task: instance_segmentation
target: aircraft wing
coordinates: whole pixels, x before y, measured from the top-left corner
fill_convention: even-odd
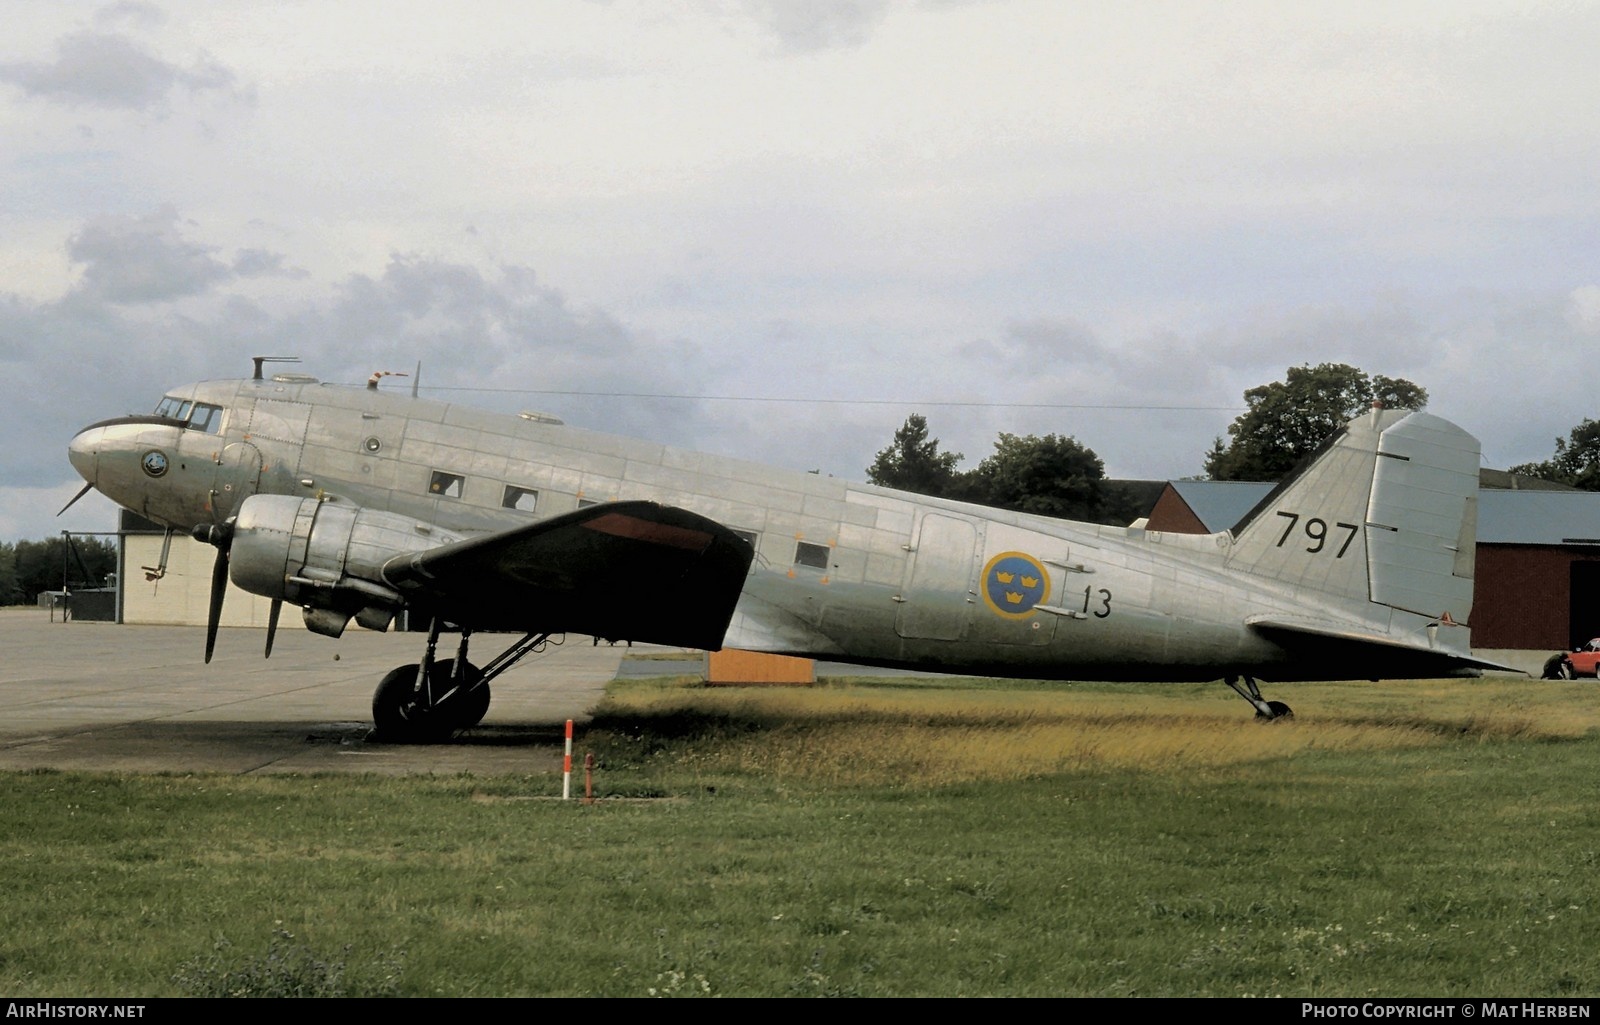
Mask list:
[[[754,555],[751,545],[713,520],[676,508],[642,500],[592,506],[544,521],[392,558],[383,565],[382,576],[418,610],[475,630],[572,632],[714,650],[719,649]]]
[[[1515,668],[1476,658],[1468,652],[1453,650],[1445,646],[1432,647],[1420,636],[1417,644],[1409,644],[1391,635],[1332,625],[1314,620],[1266,616],[1255,616],[1246,621],[1251,629],[1298,656],[1297,660],[1319,673],[1315,678],[1324,678],[1328,664],[1349,664],[1353,656],[1368,663],[1375,678],[1392,678],[1401,667],[1414,677],[1419,671],[1436,672],[1438,676],[1459,675],[1462,670],[1495,670],[1521,673]],[[1439,630],[1455,629],[1454,624],[1440,624]]]

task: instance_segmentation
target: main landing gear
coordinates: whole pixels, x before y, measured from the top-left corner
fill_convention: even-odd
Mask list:
[[[373,696],[374,739],[389,743],[433,743],[450,739],[456,732],[479,724],[487,712],[491,699],[489,682],[529,654],[544,649],[552,634],[532,631],[480,669],[466,658],[471,630],[461,627],[456,658],[439,661],[434,657],[443,624],[437,619],[431,622],[423,661],[401,666],[384,675]]]
[[[1293,718],[1293,712],[1287,704],[1279,701],[1265,701],[1254,678],[1247,676],[1229,676],[1223,681],[1248,701],[1256,710],[1256,719],[1264,721],[1270,721]]]

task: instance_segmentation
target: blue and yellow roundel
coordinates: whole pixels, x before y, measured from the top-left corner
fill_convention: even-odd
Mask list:
[[[1006,552],[995,556],[984,568],[981,587],[985,602],[992,611],[1006,617],[1021,618],[1031,615],[1035,607],[1046,599],[1050,591],[1049,576],[1041,562],[1030,555],[1018,552]]]

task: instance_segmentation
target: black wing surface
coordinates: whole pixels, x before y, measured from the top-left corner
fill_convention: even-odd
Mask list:
[[[642,500],[597,505],[541,522],[393,558],[382,567],[385,579],[404,594],[413,608],[456,625],[476,630],[569,632],[714,650],[720,648],[755,552],[750,544],[714,520],[677,508]]]

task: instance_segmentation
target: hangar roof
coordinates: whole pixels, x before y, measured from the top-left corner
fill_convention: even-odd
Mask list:
[[[1479,540],[1487,543],[1552,545],[1573,544],[1600,544],[1600,493],[1587,492],[1515,491],[1482,490],[1480,494],[1478,532]]]
[[[1223,481],[1199,481],[1185,480],[1170,482],[1170,486],[1208,530],[1213,533],[1231,528],[1276,486],[1270,483]]]

